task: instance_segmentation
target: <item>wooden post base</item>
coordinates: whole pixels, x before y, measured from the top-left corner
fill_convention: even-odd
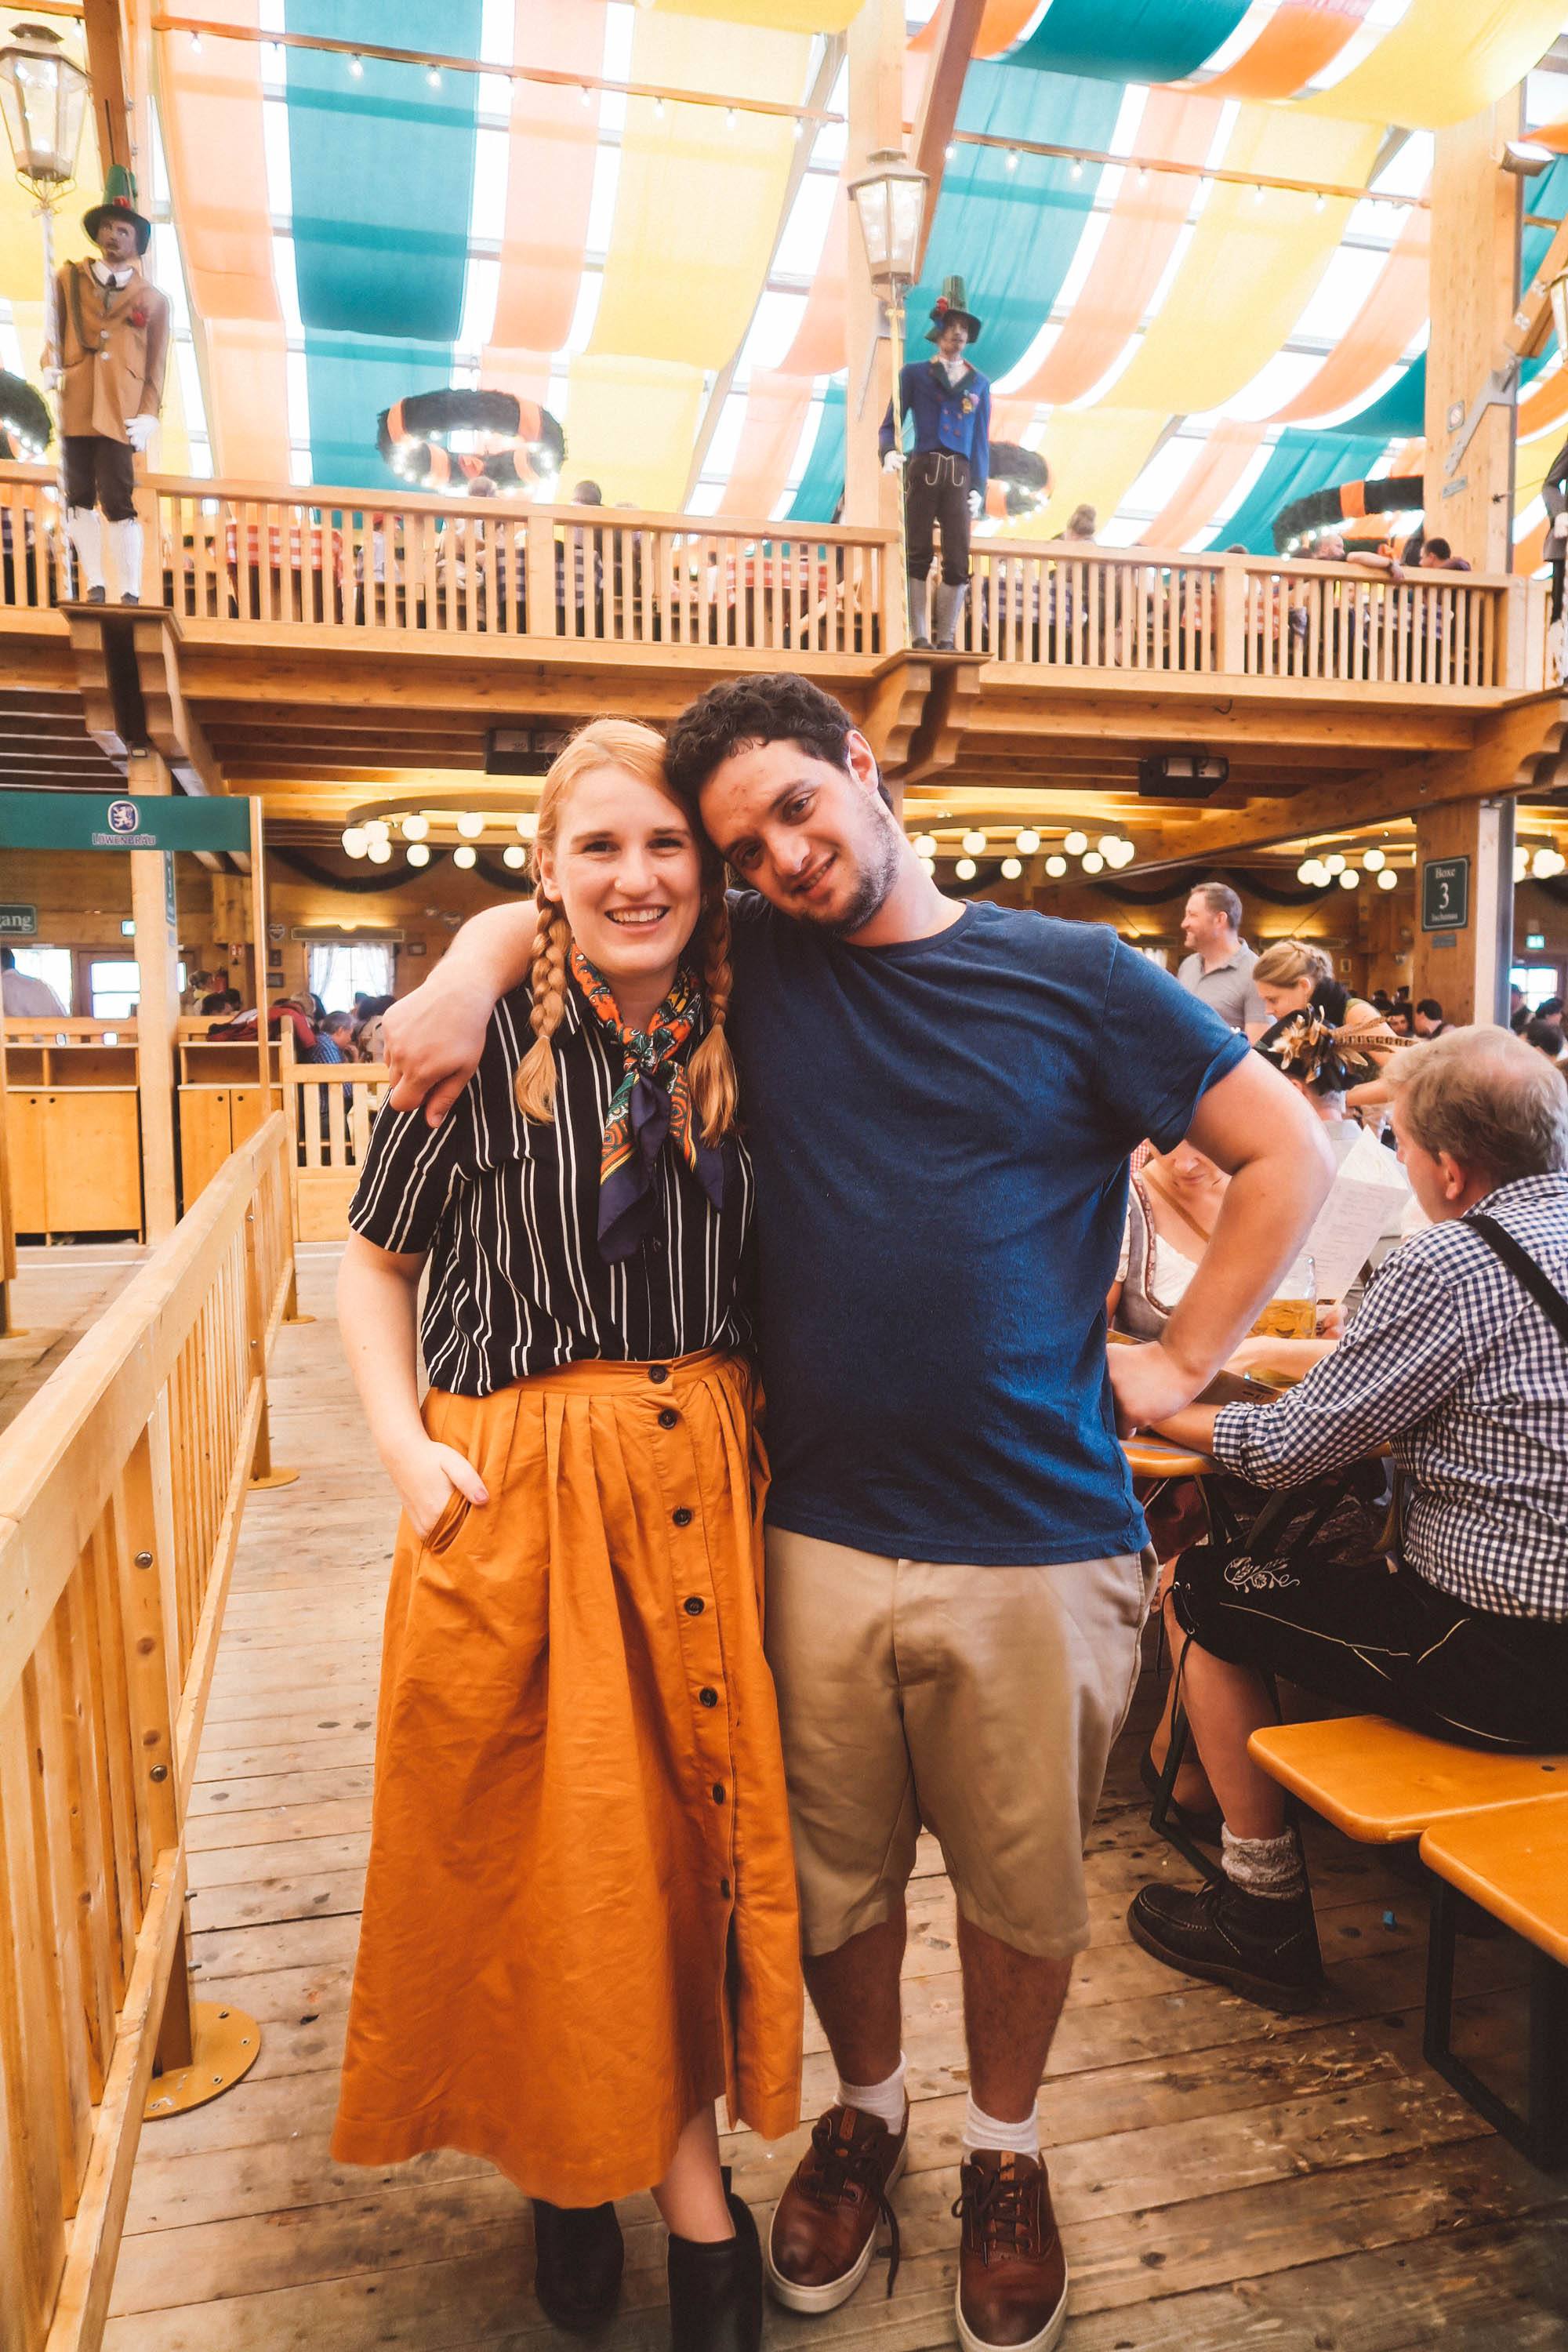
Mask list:
[[[190,2064],[153,2076],[142,2112],[145,2123],[188,2111],[217,2097],[239,2082],[254,2063],[262,2043],[259,2024],[250,2014],[230,2005],[211,2001],[194,2001],[191,2005],[193,2057]]]
[[[259,1475],[254,1475],[247,1481],[247,1491],[251,1492],[285,1486],[295,1482],[300,1474],[298,1468],[274,1465]]]

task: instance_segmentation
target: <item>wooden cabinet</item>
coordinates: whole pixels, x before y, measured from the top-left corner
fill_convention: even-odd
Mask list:
[[[182,1213],[187,1213],[230,1153],[258,1129],[270,1108],[279,1107],[280,1097],[275,1095],[270,1104],[254,1077],[249,1085],[183,1084],[178,1090]]]
[[[67,1086],[42,1091],[18,1087],[8,1094],[16,1227],[19,1234],[131,1232],[142,1238],[139,1103],[135,1088]]]

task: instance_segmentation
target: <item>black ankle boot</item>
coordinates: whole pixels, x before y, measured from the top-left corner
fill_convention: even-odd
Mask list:
[[[763,2270],[758,2231],[748,2206],[730,2190],[731,2174],[726,2167],[722,2178],[736,2233],[732,2240],[703,2243],[670,2235],[668,2263],[672,2352],[759,2352],[762,2334]]]
[[[535,2198],[532,2201],[536,2257],[535,2294],[540,2305],[555,2326],[573,2333],[588,2333],[605,2324],[614,2313],[619,2295],[624,2259],[623,2239],[615,2207],[611,2202],[586,2209],[562,2208]]]
[[[1287,1898],[1254,1895],[1225,1880],[1192,1893],[1160,1883],[1142,1887],[1131,1905],[1127,1922],[1134,1940],[1152,1956],[1184,1973],[1218,1983],[1274,2006],[1304,2006],[1316,1997],[1325,1984],[1310,1888]]]

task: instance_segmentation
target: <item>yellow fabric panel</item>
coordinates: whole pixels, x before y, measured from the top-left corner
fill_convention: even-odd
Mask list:
[[[1054,411],[1037,444],[1049,465],[1053,493],[1043,512],[1005,524],[998,535],[1041,541],[1059,535],[1076,507],[1085,503],[1093,507],[1101,524],[1109,519],[1147,461],[1168,420],[1166,408],[1132,410],[1100,406],[1083,410],[1059,408]]]
[[[565,427],[567,446],[565,478],[572,482],[587,477],[600,483],[605,505],[629,504],[658,512],[677,512],[683,499],[703,391],[703,373],[698,366],[677,362],[585,353],[573,362]]]
[[[792,121],[668,102],[660,117],[651,99],[628,100],[616,205],[601,297],[589,348],[595,354],[623,353],[718,369],[727,364],[746,331],[776,237],[795,143]],[[795,98],[805,87],[810,47],[809,37],[640,9],[636,20],[629,79],[663,86],[773,99]],[[639,432],[640,419],[626,417],[627,431]]]
[[[1405,16],[1377,45],[1362,65],[1321,95],[1304,103],[1302,111],[1373,123],[1430,128],[1456,122],[1480,110],[1513,87],[1536,65],[1563,26],[1563,0],[1413,0]]]
[[[1126,371],[1107,388],[1118,408],[1163,407],[1165,412],[1199,413],[1222,406],[1277,353],[1290,333],[1339,245],[1353,206],[1349,199],[1330,199],[1319,210],[1316,195],[1215,183],[1168,294]],[[1363,185],[1379,147],[1380,133],[1370,125],[1308,120],[1275,107],[1243,106],[1224,158],[1226,168],[1341,184]]]
[[[770,29],[801,33],[843,34],[858,11],[863,0],[652,0],[653,10]]]

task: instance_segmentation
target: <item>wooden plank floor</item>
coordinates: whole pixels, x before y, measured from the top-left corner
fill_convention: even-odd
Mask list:
[[[142,2141],[107,2340],[110,2352],[534,2351],[557,2340],[531,2299],[529,2210],[509,2184],[479,2159],[447,2152],[377,2173],[332,2166],[327,2153],[367,1846],[376,1658],[394,1504],[359,1423],[331,1318],[331,1252],[302,1262],[301,1304],[321,1319],[281,1334],[274,1381],[274,1458],[301,1465],[298,1485],[251,1499],[223,1640],[191,1819],[194,1949],[205,1995],[227,1994],[262,2020],[265,2047],[247,2083],[194,2116],[148,2126]],[[1311,1840],[1331,2000],[1309,2018],[1283,2019],[1165,1971],[1130,1943],[1122,1914],[1139,1882],[1179,1864],[1149,1838],[1131,1728],[1121,1742],[1091,1848],[1093,1946],[1079,1962],[1040,2108],[1075,2285],[1066,2352],[1151,2352],[1265,2346],[1272,2352],[1539,2352],[1568,2345],[1568,2178],[1547,2179],[1494,2137],[1419,2059],[1425,1903],[1413,1884],[1324,1831]],[[769,2346],[863,2345],[871,2352],[952,2344],[956,2162],[965,2087],[952,1898],[934,1850],[922,1850],[908,1965],[907,2042],[915,2108],[910,2169],[898,2194],[905,2261],[890,2302],[880,2266],[849,2305],[823,2321],[768,2313]],[[658,2217],[646,2197],[626,2202],[626,2292],[605,2352],[661,2352],[668,2340]],[[1518,1969],[1508,1945],[1485,1942],[1468,1951],[1470,2028],[1506,2048]],[[742,2133],[731,2145],[739,2189],[763,2214],[797,2156],[805,2132],[773,2148]],[[826,2102],[834,2078],[820,2032],[808,2020],[806,2112]],[[1135,1723],[1147,1724],[1153,1680],[1146,1675]]]
[[[18,1274],[8,1301],[15,1331],[0,1337],[0,1429],[5,1428],[110,1303],[149,1254],[146,1245],[132,1242],[102,1243],[89,1239],[76,1244],[25,1245],[18,1248]]]

